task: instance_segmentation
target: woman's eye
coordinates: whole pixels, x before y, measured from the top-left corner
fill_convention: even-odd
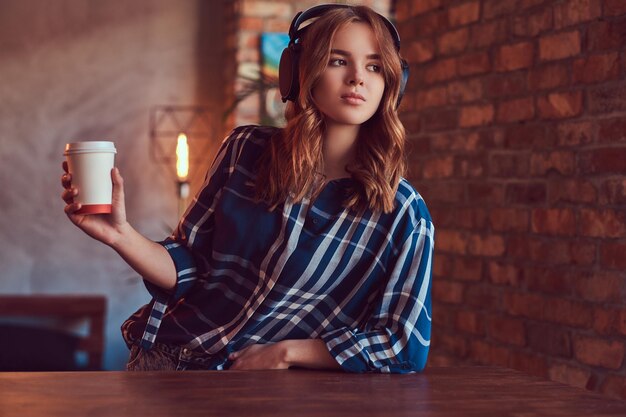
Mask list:
[[[374,72],[381,72],[381,68],[380,66],[375,64],[371,64],[370,66],[369,64],[367,68]]]
[[[331,59],[330,61],[330,65],[337,66],[346,65],[346,61],[342,59]]]

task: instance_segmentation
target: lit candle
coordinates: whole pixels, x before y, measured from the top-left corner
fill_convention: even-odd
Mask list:
[[[178,137],[176,150],[177,160],[176,166],[178,179],[182,182],[186,180],[188,175],[189,167],[189,150],[187,142],[187,138],[184,133],[180,133]]]

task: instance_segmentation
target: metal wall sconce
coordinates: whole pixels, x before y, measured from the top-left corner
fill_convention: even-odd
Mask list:
[[[156,106],[151,109],[149,126],[150,138],[150,154],[153,161],[164,165],[176,182],[179,205],[178,216],[182,216],[186,208],[189,195],[190,184],[198,174],[198,167],[201,161],[206,159],[211,147],[212,141],[216,136],[215,109],[205,106],[172,106]]]

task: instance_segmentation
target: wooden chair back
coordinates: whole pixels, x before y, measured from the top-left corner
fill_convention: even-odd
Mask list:
[[[76,350],[86,352],[88,356],[87,369],[92,370],[101,370],[104,348],[104,323],[106,312],[106,300],[105,296],[85,295],[0,295],[0,317],[48,318],[69,319],[82,319],[87,318],[89,322],[89,330],[86,336],[81,336]]]

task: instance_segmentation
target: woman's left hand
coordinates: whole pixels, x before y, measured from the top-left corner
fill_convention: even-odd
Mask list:
[[[266,344],[257,344],[251,345],[241,350],[231,353],[228,358],[233,362],[229,369],[232,370],[249,370],[272,369],[288,369],[289,365],[286,361],[286,351],[284,343],[280,342]]]

